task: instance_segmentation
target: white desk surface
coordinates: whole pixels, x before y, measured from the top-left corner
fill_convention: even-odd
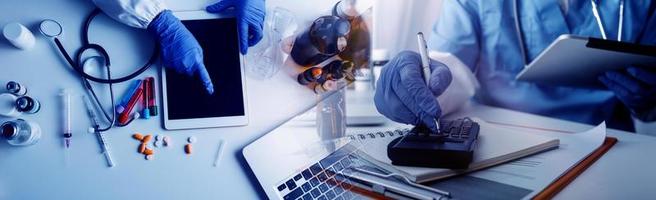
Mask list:
[[[223,128],[177,131],[166,131],[161,128],[161,119],[139,120],[127,127],[115,128],[107,134],[116,166],[108,169],[94,135],[86,133],[89,121],[82,105],[74,106],[74,133],[68,165],[64,161],[57,94],[61,88],[71,88],[79,94],[83,93],[79,79],[65,63],[50,41],[40,36],[35,28],[40,20],[47,18],[58,20],[64,25],[65,33],[63,43],[70,52],[74,52],[80,45],[79,31],[81,24],[93,5],[88,1],[67,1],[7,0],[0,8],[0,26],[13,22],[19,22],[30,28],[37,38],[36,46],[31,51],[21,51],[14,48],[5,40],[0,40],[0,84],[15,80],[29,87],[29,94],[40,100],[44,108],[36,115],[25,115],[21,117],[38,122],[43,130],[43,136],[37,144],[27,147],[13,147],[0,141],[0,199],[252,199],[261,198],[259,186],[241,157],[241,148],[264,134],[294,114],[311,107],[317,99],[311,91],[299,85],[283,69],[274,77],[267,80],[247,79],[247,92],[251,118],[248,126]],[[620,142],[556,197],[566,199],[595,199],[644,198],[656,196],[656,172],[656,157],[647,155],[656,151],[656,139],[612,130],[609,134],[618,137]],[[139,39],[147,39],[145,33],[125,27],[106,18],[94,22],[94,27],[90,34],[91,39],[103,45],[109,51],[116,74],[126,73],[141,65],[151,52],[148,46],[138,44]],[[592,126],[574,123],[500,109],[480,106],[463,109],[460,113],[485,119],[579,131]],[[136,152],[138,142],[130,137],[135,132],[170,135],[173,139],[174,145],[168,148],[157,148],[154,160],[148,161]],[[320,9],[315,10],[317,1],[300,1],[268,0],[268,5],[279,5],[297,12],[303,22],[316,18],[320,12],[327,11],[332,3],[328,2]],[[192,10],[201,8],[212,1],[203,0],[199,2],[168,1],[169,6],[175,10]],[[193,135],[198,138],[192,155],[184,155],[183,145],[187,137]],[[226,141],[222,161],[218,167],[211,166],[220,140]],[[107,98],[107,86],[95,85],[103,98]],[[155,66],[140,77],[157,75],[159,68]],[[120,84],[115,87],[118,95],[122,94],[127,84]]]

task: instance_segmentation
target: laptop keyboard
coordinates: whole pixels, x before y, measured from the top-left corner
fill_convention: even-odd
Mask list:
[[[348,168],[356,165],[358,158],[353,154],[356,150],[354,146],[350,145],[346,145],[339,149],[324,158],[320,161],[301,171],[300,173],[293,175],[279,184],[276,188],[282,198],[286,200],[330,200],[335,199],[340,200],[361,199],[359,195],[349,191],[354,185],[351,181],[339,173]],[[408,130],[402,131],[392,131],[380,132],[376,134],[390,134],[388,136],[401,135]],[[358,138],[350,136],[352,140],[365,138]],[[366,137],[361,134],[360,137]],[[375,137],[374,135],[369,137]]]
[[[353,149],[346,147],[346,146],[339,149],[320,161],[316,163],[299,173],[294,175],[287,180],[277,186],[277,190],[285,200],[330,200],[334,199],[341,200],[357,199],[357,195],[348,191],[353,187],[352,182],[340,174],[341,171],[353,165],[357,158],[350,154]]]

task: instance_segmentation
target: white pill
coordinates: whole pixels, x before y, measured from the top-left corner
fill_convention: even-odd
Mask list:
[[[153,146],[155,147],[159,147],[163,146],[163,142],[160,140],[156,140],[153,142]]]
[[[162,140],[162,136],[160,135],[156,135],[155,137],[155,141],[161,141]]]
[[[195,138],[197,137],[191,136],[189,137],[188,137],[187,141],[190,143],[195,143],[197,139]]]
[[[145,158],[146,160],[150,160],[154,159],[154,157],[151,153],[151,155],[146,155]]]
[[[171,137],[165,136],[164,135],[162,139],[163,141],[163,145],[166,146],[167,146],[171,145],[171,141],[172,142],[170,138]]]

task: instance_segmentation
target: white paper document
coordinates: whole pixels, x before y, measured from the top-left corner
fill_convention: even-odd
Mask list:
[[[560,140],[560,148],[545,152],[480,171],[469,174],[471,176],[530,190],[530,194],[523,198],[527,199],[534,196],[560,177],[561,175],[581,161],[596,149],[601,146],[606,136],[606,125],[603,123],[594,128],[585,132],[577,133],[567,133],[549,132],[535,129],[506,127],[517,130],[556,137]]]

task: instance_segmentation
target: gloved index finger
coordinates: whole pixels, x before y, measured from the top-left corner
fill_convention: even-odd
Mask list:
[[[419,110],[416,111],[423,122],[425,124],[430,127],[435,132],[437,128],[435,124],[434,119],[438,117],[442,113],[439,107],[436,99],[424,81],[423,77],[420,70],[421,70],[419,65],[405,65],[400,70],[400,74],[401,82],[405,87],[416,103]]]
[[[238,30],[240,45],[240,49],[242,54],[245,55],[247,54],[248,47],[249,33],[249,27],[246,21],[240,20],[239,25],[239,30]]]
[[[248,30],[249,36],[248,46],[253,46],[255,45],[263,38],[262,27],[254,23],[249,26],[249,32]]]
[[[200,78],[204,85],[206,90],[210,95],[214,93],[214,86],[212,82],[211,78],[204,64],[201,62],[202,63],[197,63],[196,66]]]

